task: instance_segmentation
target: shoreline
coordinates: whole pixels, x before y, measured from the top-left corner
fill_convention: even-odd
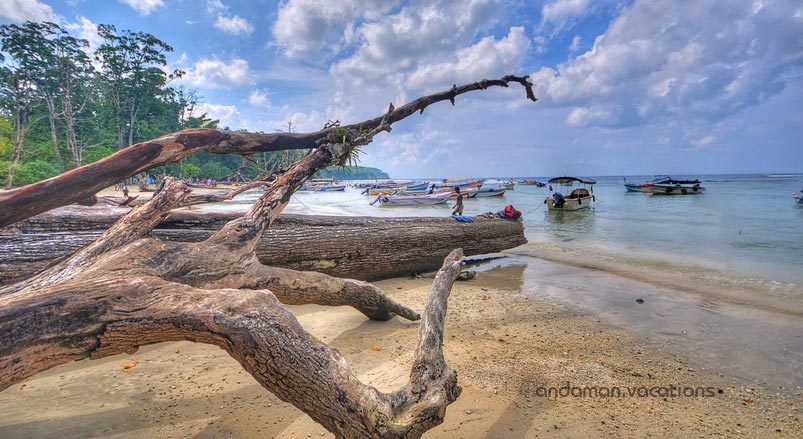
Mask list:
[[[516,264],[478,272],[476,280],[456,283],[449,299],[443,352],[449,365],[456,370],[464,393],[447,410],[446,421],[423,436],[430,439],[496,437],[519,438],[552,437],[691,437],[801,437],[801,394],[788,395],[699,365],[661,341],[643,339],[592,314],[575,310],[527,292],[528,268]],[[37,375],[0,393],[0,436],[7,437],[162,437],[333,437],[305,415],[264,390],[221,349],[184,341],[143,347],[138,353],[62,365]],[[406,382],[419,325],[396,318],[388,322],[371,322],[349,307],[328,308],[311,305],[289,307],[306,330],[342,352],[358,378],[387,392]],[[671,387],[713,388],[714,397],[574,397],[544,398],[539,389],[560,388],[568,383],[576,387],[632,388]],[[427,279],[397,278],[374,283],[395,299],[421,311],[432,281]],[[123,373],[123,366],[134,362],[136,366]]]

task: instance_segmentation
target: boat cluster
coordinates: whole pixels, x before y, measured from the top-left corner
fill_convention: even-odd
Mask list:
[[[380,203],[381,206],[404,206],[433,205],[445,203],[451,198],[456,198],[459,194],[466,198],[503,197],[506,191],[513,189],[515,183],[512,179],[507,181],[488,179],[484,180],[467,177],[448,179],[433,183],[427,181],[414,184],[401,184],[394,182],[387,182],[365,185],[363,194],[378,197],[369,204]],[[456,188],[461,188],[458,194]]]
[[[597,181],[587,178],[563,176],[548,180],[552,194],[544,200],[550,210],[574,211],[587,208],[596,200],[593,191],[593,186]],[[628,183],[625,178],[624,186],[628,192],[639,192],[654,195],[689,195],[702,194],[705,190],[702,186],[700,180],[678,180],[662,174],[647,182],[641,183]],[[576,185],[580,186],[572,190],[569,195],[565,195],[558,190],[553,191],[552,185],[568,186],[572,187]]]

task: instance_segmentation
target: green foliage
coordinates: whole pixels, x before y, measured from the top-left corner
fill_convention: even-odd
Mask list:
[[[201,176],[201,168],[198,166],[191,163],[182,163],[182,173],[184,177],[189,178],[195,178]]]
[[[55,166],[51,163],[37,160],[31,162],[20,164],[15,173],[14,178],[14,185],[24,185],[37,182],[49,178],[56,176],[60,173],[60,169]]]
[[[98,36],[101,42],[94,54],[96,70],[86,52],[88,41],[73,37],[56,23],[28,23],[0,25],[0,184],[4,183],[12,156],[15,121],[22,120],[19,108],[23,108],[27,122],[20,160],[15,171],[15,186],[51,177],[62,171],[97,161],[129,145],[129,138],[136,143],[187,128],[219,128],[219,121],[196,111],[200,98],[196,91],[170,87],[172,80],[184,74],[180,71],[165,73],[167,54],[173,50],[169,44],[148,33],[117,29],[110,25],[98,25]],[[271,170],[284,169],[304,156],[304,150],[254,154],[254,163],[245,164],[240,156],[199,153],[187,158],[180,164],[169,164],[150,171],[155,175],[164,174],[217,179],[239,172],[242,177],[252,178]],[[347,133],[340,129],[339,140],[346,141]],[[82,149],[81,164],[74,163]]]
[[[12,152],[13,145],[12,145],[10,137],[11,131],[11,125],[7,118],[1,115],[0,116],[0,158]]]
[[[218,162],[210,161],[202,165],[200,171],[200,176],[207,178],[217,179],[231,175],[234,171],[230,169]]]
[[[7,160],[0,160],[0,186],[4,187],[6,183],[9,169],[11,165],[11,162]]]
[[[320,171],[316,174],[314,178],[333,178],[341,180],[358,180],[381,179],[385,179],[389,178],[387,173],[379,169],[371,167],[355,166],[342,167],[338,166],[333,166]]]
[[[90,148],[85,151],[82,156],[82,165],[90,164],[108,156],[114,153],[114,151],[112,148],[101,146]]]

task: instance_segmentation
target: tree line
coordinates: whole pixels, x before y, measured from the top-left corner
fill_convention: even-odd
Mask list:
[[[21,25],[11,24],[0,26],[0,184],[7,189],[36,182],[95,161],[136,143],[187,128],[220,128],[218,121],[196,111],[201,99],[197,90],[171,84],[187,73],[179,69],[167,72],[167,56],[174,48],[150,33],[127,30],[118,30],[112,25],[101,24],[96,28],[101,44],[91,52],[88,41],[76,37],[54,22],[27,22]],[[288,166],[307,153],[300,151],[255,154],[249,158],[201,153],[174,164],[167,165],[149,172],[186,178],[249,179],[270,171]]]

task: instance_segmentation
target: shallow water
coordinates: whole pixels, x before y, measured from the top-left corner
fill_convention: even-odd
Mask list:
[[[794,312],[774,312],[755,307],[738,305],[738,294],[752,295],[746,303],[776,302],[767,308],[778,310],[777,302],[791,304],[789,310],[803,308],[803,208],[794,204],[791,194],[803,188],[803,176],[771,178],[754,175],[700,177],[707,192],[692,196],[655,196],[626,192],[619,177],[601,177],[595,187],[597,200],[592,209],[575,212],[548,212],[543,202],[549,189],[518,185],[502,198],[468,199],[465,203],[465,216],[498,211],[511,204],[524,213],[525,232],[529,243],[512,251],[512,258],[490,262],[483,269],[518,264],[525,266],[520,282],[521,292],[595,315],[640,336],[687,353],[692,361],[744,378],[787,388],[803,386],[803,318]],[[297,192],[284,212],[299,214],[401,217],[449,216],[454,200],[445,205],[422,207],[382,207],[368,204],[376,197],[360,196],[360,190],[348,187],[346,192]],[[721,301],[694,288],[671,288],[654,279],[658,277],[737,291],[736,300]],[[230,202],[202,207],[207,210],[245,210],[261,192],[251,191]],[[558,255],[560,260],[581,266],[594,266],[594,271],[543,260],[544,255]],[[652,177],[628,177],[628,181],[644,181]],[[624,277],[612,274],[636,274]]]
[[[529,257],[516,255],[510,258],[493,261],[479,269],[495,268],[494,276],[506,278],[504,283],[516,285],[523,294],[566,308],[590,314],[610,325],[625,329],[636,337],[682,353],[694,366],[712,369],[741,379],[760,383],[772,389],[793,393],[803,387],[803,319],[796,316],[710,300],[706,297],[674,289],[665,288],[595,270],[588,270]]]
[[[556,252],[582,260],[605,259],[608,263],[630,266],[634,261],[677,276],[702,276],[712,280],[737,277],[763,285],[768,289],[781,289],[786,296],[803,298],[803,208],[793,202],[792,193],[803,188],[803,175],[774,178],[755,175],[683,176],[702,179],[705,194],[686,196],[653,196],[625,191],[621,177],[597,177],[598,184],[594,188],[597,200],[592,209],[574,212],[549,212],[543,203],[549,189],[518,185],[501,198],[468,199],[465,203],[465,216],[498,211],[511,204],[524,213],[525,232],[529,243],[524,249]],[[383,216],[449,216],[453,204],[421,207],[383,207],[368,204],[375,198],[361,195],[359,189],[347,188],[346,192],[297,192],[284,212],[303,214]],[[249,202],[259,196],[259,192],[251,191],[230,202],[204,207],[213,210],[247,209]],[[638,182],[648,180],[649,176],[629,176],[627,181]]]

